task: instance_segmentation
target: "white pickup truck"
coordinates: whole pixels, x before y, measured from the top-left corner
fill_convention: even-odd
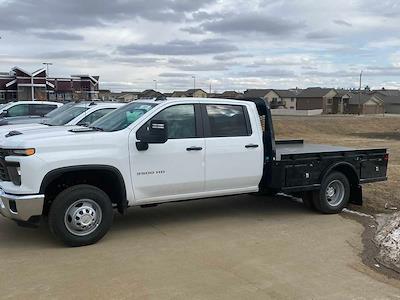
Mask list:
[[[217,99],[170,98],[151,100],[138,100],[116,110],[86,128],[82,127],[60,127],[7,134],[0,139],[0,213],[20,224],[36,224],[44,216],[52,233],[66,244],[72,246],[80,246],[95,243],[103,237],[111,226],[115,208],[123,214],[128,207],[137,206],[146,207],[168,202],[256,192],[284,192],[302,196],[306,205],[324,213],[338,213],[350,202],[361,204],[361,183],[386,180],[388,157],[386,149],[357,150],[340,147],[317,145],[306,145],[301,141],[275,141],[269,108],[261,100],[245,101]]]

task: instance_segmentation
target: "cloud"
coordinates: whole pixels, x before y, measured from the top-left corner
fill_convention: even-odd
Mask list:
[[[129,20],[140,17],[140,18],[154,21],[155,20],[174,22],[178,22],[185,18],[185,14],[196,12],[202,7],[215,1],[211,0],[194,1],[188,0],[137,0],[133,1],[85,0],[72,0],[64,1],[42,0],[11,0],[9,1],[0,2],[0,9],[2,17],[2,21],[0,24],[0,30],[22,30],[42,28],[65,28],[66,24],[70,28],[78,28],[84,26],[104,26],[108,23],[117,23],[123,20]]]
[[[191,76],[191,74],[185,73],[161,73],[160,72],[159,77],[174,78],[178,78],[187,77]]]
[[[334,20],[333,19],[333,23],[335,23],[337,25],[348,27],[352,27],[352,24],[346,21],[338,19]]]
[[[294,72],[290,70],[280,69],[264,69],[263,70],[249,71],[245,71],[234,74],[237,76],[244,77],[290,77],[294,77],[296,76]]]
[[[58,31],[46,31],[48,32],[44,32],[34,33],[34,35],[42,39],[57,40],[66,40],[77,41],[85,39],[81,35],[73,33],[69,33]]]
[[[272,36],[287,36],[304,27],[304,23],[300,21],[293,21],[289,19],[278,18],[273,16],[254,13],[256,14],[242,14],[230,16],[225,14],[224,18],[204,22],[201,26],[204,30],[216,33],[260,33]]]
[[[132,44],[118,47],[119,54],[128,55],[152,54],[161,55],[182,55],[186,56],[190,55],[194,55],[215,54],[220,53],[231,52],[239,49],[226,40],[222,39],[209,39],[198,42],[187,40],[175,40],[168,42],[164,44]]]
[[[315,31],[307,33],[306,36],[307,39],[316,40],[332,39],[333,38],[337,36],[333,33],[326,30],[317,30],[319,31]]]

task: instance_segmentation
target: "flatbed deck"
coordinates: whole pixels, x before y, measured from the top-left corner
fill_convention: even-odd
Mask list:
[[[276,146],[276,160],[281,160],[283,155],[298,154],[326,153],[329,152],[348,151],[352,151],[356,150],[351,148],[345,147],[328,145],[318,144],[306,144],[302,141],[298,140],[299,141],[277,141]]]

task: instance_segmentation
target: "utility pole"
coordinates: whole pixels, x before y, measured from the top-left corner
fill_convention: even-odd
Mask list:
[[[209,92],[211,95],[212,89],[212,81],[210,78],[209,87]]]
[[[192,76],[193,80],[193,88],[195,91],[196,87],[196,76]]]
[[[362,79],[363,71],[361,71],[360,74],[359,85],[358,106],[358,115],[362,114],[361,113],[361,95]]]
[[[48,79],[49,75],[49,66],[53,65],[54,64],[49,62],[45,62],[42,64],[46,66],[46,76]]]

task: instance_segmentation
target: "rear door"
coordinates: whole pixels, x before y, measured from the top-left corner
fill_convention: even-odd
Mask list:
[[[205,150],[204,139],[202,135],[202,130],[199,104],[178,104],[167,107],[153,117],[138,129],[138,131],[149,126],[151,120],[166,121],[168,128],[168,139],[166,143],[162,144],[149,144],[149,149],[140,152],[136,147],[136,133],[131,138],[130,146],[132,175],[135,197],[138,202],[145,202],[181,199],[195,195],[204,191],[204,160]]]
[[[223,193],[228,193],[257,191],[263,172],[263,146],[260,131],[260,125],[257,117],[250,118],[249,111],[250,107],[246,105],[216,104],[202,104],[202,111],[204,122],[206,154],[205,161],[206,165],[205,170],[205,192],[211,192],[224,191]]]

